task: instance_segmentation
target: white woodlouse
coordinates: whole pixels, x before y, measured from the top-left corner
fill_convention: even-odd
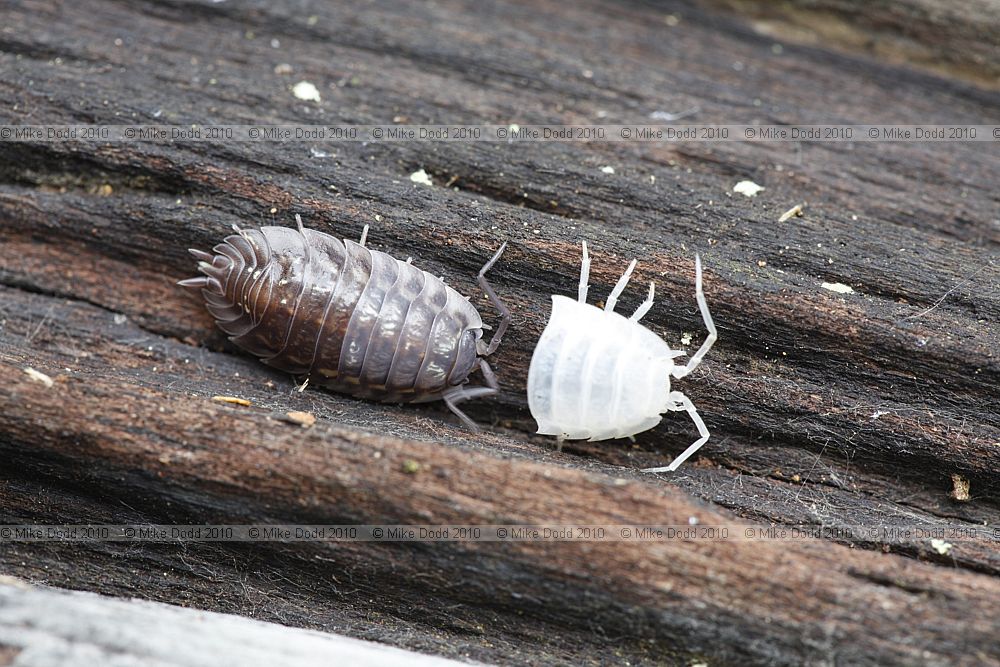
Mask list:
[[[361,398],[402,403],[441,400],[472,429],[477,427],[457,406],[461,401],[498,394],[498,382],[484,357],[495,352],[510,322],[510,314],[484,276],[507,247],[505,242],[479,273],[477,281],[501,316],[501,322],[488,344],[482,339],[484,326],[480,314],[469,300],[434,276],[392,256],[365,247],[366,228],[359,244],[303,227],[300,216],[296,215],[297,229],[269,226],[254,230],[239,230],[214,247],[214,254],[192,249],[202,275],[178,283],[200,293],[219,327],[241,348],[272,366],[334,390]],[[487,386],[467,387],[468,376],[478,364]]]
[[[587,439],[595,441],[632,436],[656,426],[666,411],[687,411],[698,430],[701,437],[665,467],[649,468],[646,472],[674,471],[709,439],[709,432],[690,399],[681,392],[670,390],[670,378],[682,379],[696,368],[717,339],[717,333],[703,293],[700,257],[696,256],[696,299],[709,336],[684,367],[675,365],[674,360],[686,353],[673,350],[662,339],[638,322],[654,304],[655,285],[651,283],[647,298],[629,319],[613,311],[637,263],[634,259],[610,293],[603,311],[586,303],[588,289],[590,258],[584,241],[578,300],[559,295],[552,295],[552,315],[532,355],[528,377],[528,400],[531,413],[538,423],[538,434],[555,435],[560,439]]]

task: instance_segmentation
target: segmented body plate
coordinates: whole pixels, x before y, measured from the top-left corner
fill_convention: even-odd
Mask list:
[[[215,255],[199,265],[205,277],[185,284],[200,288],[210,312],[235,344],[275,367],[296,375],[308,376],[312,382],[358,397],[397,402],[437,400],[446,389],[463,383],[477,362],[476,342],[482,335],[482,319],[468,300],[434,276],[389,255],[348,240],[342,241],[322,232],[268,226],[233,234],[214,248]]]
[[[658,424],[669,403],[670,373],[674,366],[673,359],[682,353],[672,351],[664,341],[640,324],[624,317],[563,296],[553,296],[552,314],[534,352],[529,369],[528,388],[529,407],[539,426],[538,433],[573,439],[601,440],[632,435],[646,430]]]

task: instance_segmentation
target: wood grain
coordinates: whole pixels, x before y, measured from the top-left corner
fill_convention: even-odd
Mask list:
[[[0,434],[2,522],[579,523],[782,525],[1000,527],[1000,332],[998,158],[992,143],[733,143],[339,143],[318,158],[305,143],[0,143]],[[9,4],[0,34],[0,123],[345,123],[390,122],[647,123],[652,112],[697,109],[692,123],[990,123],[1000,100],[995,91],[876,59],[787,43],[780,51],[739,17],[684,4],[366,4],[83,1],[67,4],[35,0]],[[371,639],[452,657],[505,663],[998,664],[999,539],[957,540],[945,554],[918,536],[904,541],[869,540],[316,544],[3,544],[1,570],[40,583],[168,602]],[[417,262],[490,311],[473,281],[480,265],[503,239],[510,245],[490,279],[514,313],[514,327],[492,361],[504,390],[498,399],[462,405],[486,430],[470,435],[440,405],[384,406],[319,391],[296,392],[291,380],[238,353],[175,281],[195,274],[186,247],[211,248],[232,225],[292,224],[295,212],[319,230],[354,239],[368,223],[373,247]],[[604,297],[632,256],[641,261],[620,308],[633,310],[655,279],[660,297],[646,320],[674,346],[703,335],[693,292],[693,254],[702,253],[705,289],[721,338],[703,366],[678,386],[694,399],[714,435],[695,460],[673,476],[645,476],[637,469],[666,463],[696,437],[692,424],[674,415],[633,442],[577,443],[556,452],[552,440],[536,437],[524,396],[528,360],[548,315],[550,293],[574,294],[582,238],[591,243],[593,298]],[[318,85],[321,103],[297,101],[290,88],[302,79]],[[279,420],[292,409],[319,417],[309,430]],[[731,192],[743,178],[766,186],[753,200]],[[250,408],[211,402],[216,394],[247,398]],[[953,475],[969,483],[969,501],[955,500]],[[780,213],[805,201],[804,215],[779,224]],[[422,167],[436,185],[414,185],[407,176]],[[853,295],[824,290],[823,282],[850,284]],[[52,388],[23,372],[28,366],[53,378]]]
[[[136,600],[118,600],[85,592],[69,592],[28,586],[12,577],[3,577],[0,585],[0,664],[59,664],[180,665],[188,667],[256,664],[316,666],[329,664],[332,658],[361,667],[376,667],[406,663],[426,667],[454,667],[463,663],[405,651],[347,637],[291,628],[232,616]]]

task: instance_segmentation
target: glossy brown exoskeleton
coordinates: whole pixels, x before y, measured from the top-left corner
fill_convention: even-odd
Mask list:
[[[431,274],[364,245],[305,228],[297,215],[298,229],[268,226],[255,230],[239,230],[214,248],[214,255],[198,250],[189,251],[198,259],[201,276],[178,283],[201,293],[210,312],[235,344],[270,365],[337,391],[358,397],[389,402],[424,402],[442,399],[468,426],[474,423],[455,406],[462,401],[498,393],[498,384],[484,357],[494,353],[510,321],[510,314],[484,277],[506,248],[506,242],[479,273],[478,283],[501,314],[501,322],[488,344],[482,339],[484,326],[478,310],[462,295]],[[467,387],[468,375],[478,366],[488,386]]]

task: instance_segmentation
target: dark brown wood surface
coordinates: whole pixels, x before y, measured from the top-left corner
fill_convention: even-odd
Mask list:
[[[991,143],[339,143],[320,157],[304,143],[73,143],[0,143],[0,505],[3,523],[252,522],[688,524],[867,526],[1000,527],[1000,303],[998,151]],[[694,110],[691,123],[995,123],[1000,95],[983,85],[813,45],[779,44],[737,16],[681,4],[460,3],[136,2],[86,1],[0,4],[0,123],[647,123],[652,112]],[[897,542],[870,540],[317,544],[0,544],[1,572],[51,585],[152,599],[362,637],[444,655],[500,663],[1000,664],[1000,538],[955,541],[945,554],[924,536]],[[314,228],[353,239],[370,223],[370,243],[444,277],[494,319],[473,278],[485,258],[504,239],[511,245],[491,277],[515,316],[512,331],[492,360],[504,391],[498,399],[465,404],[485,433],[471,435],[439,404],[394,407],[307,389],[234,350],[198,302],[173,284],[195,273],[186,247],[211,248],[233,225],[290,224],[297,212]],[[700,370],[677,385],[696,402],[714,436],[691,462],[675,475],[649,476],[637,469],[667,462],[696,437],[688,418],[675,414],[633,442],[575,443],[556,453],[553,440],[535,436],[523,393],[531,351],[547,319],[550,293],[575,294],[581,238],[592,243],[592,298],[602,299],[632,256],[641,261],[620,308],[634,309],[654,279],[660,295],[646,322],[674,346],[704,336],[693,295],[693,254],[700,251],[706,268],[705,289],[721,338]],[[318,85],[322,102],[298,101],[290,90],[301,79]],[[303,430],[279,419],[290,409],[316,414],[316,426]],[[745,178],[766,186],[753,200],[731,192]],[[248,398],[251,408],[213,403],[215,394]],[[779,224],[780,213],[805,201],[804,215]],[[433,176],[432,188],[408,180],[418,168]],[[969,501],[954,499],[955,478],[969,485]],[[823,282],[851,285],[852,295],[826,291]],[[51,387],[24,372],[27,367],[53,378]]]
[[[931,0],[900,0],[889,3],[868,3],[857,0],[788,0],[778,3],[761,0],[708,0],[716,8],[746,14],[755,31],[779,40],[833,49],[848,53],[865,53],[885,62],[906,65],[967,81],[994,90],[1000,89],[1000,32],[997,28],[1000,5],[996,0],[969,0],[957,3],[942,3]]]

